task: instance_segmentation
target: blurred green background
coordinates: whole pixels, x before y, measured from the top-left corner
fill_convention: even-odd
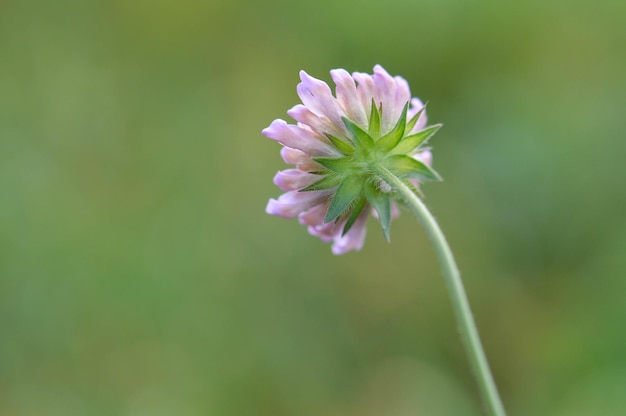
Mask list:
[[[494,372],[510,415],[626,415],[626,219],[624,110],[626,106],[626,3],[569,1],[487,2],[445,1],[335,1],[118,0],[0,1],[0,415],[425,416],[482,414],[480,401],[461,345],[437,262],[420,226],[406,211],[393,225],[390,246],[372,219],[364,251],[338,257],[297,223],[264,214],[266,200],[281,193],[270,180],[283,167],[278,146],[259,131],[299,101],[295,91],[300,68],[328,82],[331,68],[370,72],[375,63],[408,80],[415,95],[429,102],[429,120],[446,124],[433,140],[436,167],[446,182],[424,186],[428,201],[455,251]]]

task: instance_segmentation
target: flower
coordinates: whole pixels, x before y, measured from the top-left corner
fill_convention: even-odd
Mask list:
[[[390,76],[379,64],[373,68],[373,75],[356,72],[351,75],[343,68],[329,71],[336,86],[335,97],[326,83],[301,71],[297,92],[302,102],[286,112],[297,122],[291,125],[279,118],[262,131],[263,135],[284,145],[280,153],[284,162],[295,166],[277,173],[273,181],[284,193],[277,199],[270,199],[266,208],[266,213],[287,218],[298,218],[300,223],[307,226],[309,233],[326,242],[332,242],[332,252],[337,255],[362,248],[365,239],[367,219],[371,213],[378,219],[388,240],[391,219],[398,214],[397,202],[402,203],[390,185],[381,179],[380,172],[385,171],[398,177],[419,194],[419,182],[425,179],[438,180],[439,176],[431,167],[432,154],[425,143],[442,125],[426,126],[426,114],[424,104],[417,98],[411,98],[408,83],[403,78]]]

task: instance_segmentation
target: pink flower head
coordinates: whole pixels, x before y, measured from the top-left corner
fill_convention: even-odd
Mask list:
[[[337,255],[362,248],[365,239],[367,219],[371,212],[381,223],[385,236],[389,239],[390,220],[398,213],[395,191],[377,174],[383,170],[393,173],[419,192],[420,180],[440,178],[431,168],[432,153],[424,144],[442,125],[426,126],[427,119],[424,104],[417,98],[412,98],[408,84],[403,78],[390,76],[380,65],[375,65],[373,75],[355,72],[351,75],[343,69],[330,70],[330,74],[336,86],[334,96],[328,84],[301,71],[297,92],[302,102],[287,112],[297,123],[292,125],[278,118],[262,131],[263,135],[282,144],[281,156],[285,162],[296,167],[277,172],[273,182],[284,192],[278,199],[270,199],[266,208],[267,213],[288,218],[298,217],[300,223],[307,226],[309,233],[326,242],[332,242],[332,252]]]

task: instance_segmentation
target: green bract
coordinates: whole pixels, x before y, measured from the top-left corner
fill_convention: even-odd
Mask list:
[[[334,158],[324,157],[313,158],[323,169],[315,173],[321,174],[320,180],[300,191],[315,191],[336,188],[332,196],[324,221],[326,222],[337,221],[341,218],[348,218],[341,233],[345,235],[368,204],[376,210],[385,236],[388,240],[391,218],[391,200],[402,201],[381,178],[381,172],[388,171],[402,180],[413,189],[415,188],[408,179],[433,180],[441,180],[440,176],[430,167],[413,157],[430,137],[440,128],[440,124],[430,126],[416,133],[405,135],[414,128],[423,108],[407,122],[407,112],[409,103],[405,104],[402,113],[395,126],[391,131],[381,136],[380,130],[383,107],[376,107],[373,99],[367,132],[346,117],[341,118],[348,133],[346,138],[342,138],[327,134],[329,141],[343,156]]]

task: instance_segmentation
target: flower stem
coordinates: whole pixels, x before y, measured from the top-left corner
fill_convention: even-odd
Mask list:
[[[491,416],[505,416],[505,411],[500,398],[484,352],[472,314],[462,281],[451,250],[440,228],[432,215],[425,205],[409,186],[384,167],[379,167],[378,174],[397,192],[423,225],[438,255],[459,326],[460,333],[467,351],[472,369],[477,379],[483,400],[488,409]]]

